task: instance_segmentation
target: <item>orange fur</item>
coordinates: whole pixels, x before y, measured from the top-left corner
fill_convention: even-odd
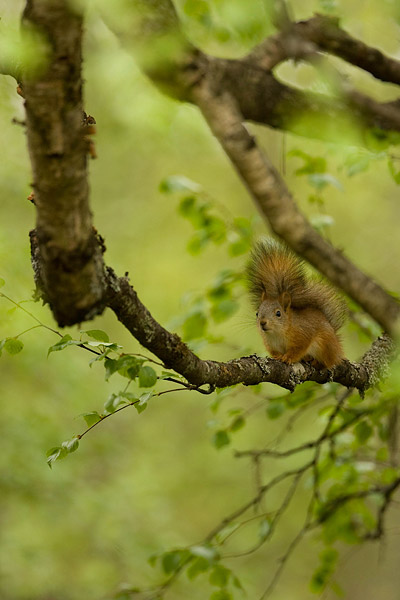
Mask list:
[[[316,365],[331,368],[341,362],[344,356],[341,344],[336,332],[344,320],[345,312],[344,302],[338,297],[331,287],[320,281],[311,280],[306,277],[303,265],[288,249],[274,242],[261,242],[255,247],[247,273],[250,285],[250,291],[255,305],[258,310],[257,322],[266,348],[272,357],[291,363],[302,360],[312,360]]]

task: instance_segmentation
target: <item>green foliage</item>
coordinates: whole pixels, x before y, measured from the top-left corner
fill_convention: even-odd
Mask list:
[[[50,468],[52,468],[52,464],[56,461],[65,458],[69,454],[74,452],[78,449],[79,445],[79,437],[75,437],[70,440],[62,443],[61,446],[52,448],[46,453],[47,457],[47,463]]]
[[[213,440],[212,440],[214,445],[218,450],[230,444],[230,437],[226,430],[218,430],[213,436]]]
[[[17,354],[22,351],[22,350],[24,346],[23,342],[19,340],[16,338],[7,338],[5,339],[0,341],[0,357],[2,349],[7,350],[8,354],[13,355]]]
[[[227,514],[249,501],[260,485],[269,485],[271,472],[283,474],[314,458],[315,446],[284,459],[259,458],[259,476],[247,484],[256,462],[231,461],[231,449],[212,458],[221,447],[284,450],[318,439],[333,418],[314,468],[307,469],[291,502],[292,515],[280,530],[279,553],[292,524],[303,522],[302,508],[317,490],[310,512],[325,546],[310,586],[316,594],[337,586],[332,579],[337,562],[335,545],[360,544],[376,531],[378,511],[383,507],[384,493],[362,494],[397,481],[399,470],[391,464],[391,417],[400,388],[394,379],[364,397],[350,396],[338,413],[334,413],[340,398],[340,386],[303,384],[292,394],[281,393],[269,385],[221,390],[210,399],[215,418],[213,443],[202,446],[203,397],[185,400],[179,412],[158,402],[156,419],[144,418],[132,432],[130,419],[113,419],[115,412],[133,406],[140,414],[157,394],[168,389],[167,377],[179,380],[178,374],[163,371],[145,358],[127,353],[112,341],[122,334],[100,317],[97,329],[69,333],[50,347],[49,354],[74,346],[80,348],[42,364],[43,346],[55,342],[43,328],[23,338],[27,350],[11,360],[6,348],[21,348],[20,336],[26,325],[17,309],[12,315],[2,312],[2,392],[4,396],[1,505],[5,518],[3,532],[4,594],[11,599],[53,594],[65,598],[102,597],[134,567],[140,584],[149,580],[142,555],[177,544],[182,545],[154,559],[163,571],[159,582],[181,574],[186,583],[194,580],[190,591],[176,596],[221,600],[236,597],[242,585],[236,576],[244,571],[248,597],[258,597],[266,578],[262,543],[274,544],[275,519],[292,477],[244,514],[222,523]],[[96,14],[87,26],[87,102],[102,125],[101,161],[93,161],[92,183],[99,206],[99,231],[119,230],[113,241],[119,269],[135,273],[134,286],[152,280],[158,290],[176,286],[176,293],[198,286],[198,273],[209,278],[210,286],[188,297],[179,326],[187,340],[217,342],[212,359],[228,360],[244,339],[254,353],[248,324],[238,333],[231,330],[229,320],[244,303],[242,267],[257,230],[256,219],[235,217],[198,184],[183,177],[167,178],[161,200],[153,195],[154,181],[175,168],[177,155],[183,162],[183,172],[193,173],[202,181],[215,176],[222,159],[206,135],[200,117],[190,108],[164,101],[136,72],[128,52],[122,51],[102,19]],[[354,222],[363,234],[357,241],[357,260],[372,265],[383,279],[397,284],[391,261],[375,249],[395,234],[396,219],[382,219],[399,183],[397,159],[387,154],[388,144],[396,139],[370,132],[367,142],[376,152],[339,146],[336,171],[334,150],[302,138],[301,149],[291,156],[301,163],[289,186],[306,199],[305,209],[315,227],[324,232],[336,223],[333,240],[347,251],[354,242]],[[239,54],[261,39],[270,25],[267,3],[241,0],[182,1],[186,29],[207,49]],[[6,281],[27,290],[32,286],[22,237],[23,256],[13,235],[9,236],[9,223],[31,223],[20,201],[30,177],[21,145],[11,144],[5,128],[19,112],[12,82],[2,96],[3,134],[12,163],[3,161],[2,191],[4,216],[0,248]],[[68,415],[82,412],[81,427],[101,427],[106,417],[112,426],[85,440],[85,452],[53,473],[43,473],[43,449],[71,434]],[[178,211],[193,231],[188,247],[197,260],[188,272],[178,273],[173,259],[182,251],[182,242],[171,235],[154,262],[154,247],[164,237],[171,195],[177,197]],[[379,328],[352,305],[359,324],[350,322],[344,338],[351,359],[362,354],[368,342],[379,334]],[[235,208],[244,200],[236,179],[227,172],[221,175],[222,200]],[[101,2],[106,16],[113,12],[118,27],[129,27],[129,1]],[[151,308],[169,318],[177,298],[150,293]],[[79,435],[49,451],[49,466],[77,449]],[[182,546],[221,524],[210,545]],[[281,575],[282,596],[302,598],[305,593],[296,578],[295,592]],[[139,252],[127,250],[129,241],[121,232],[119,216],[123,213]],[[139,586],[126,584],[119,587],[115,597],[126,599],[139,594]],[[212,487],[212,501],[199,507],[196,486]],[[338,11],[336,1],[318,0],[319,11]],[[5,62],[16,47],[2,35]],[[291,561],[313,556],[315,540]],[[224,555],[248,552],[246,563],[230,558],[225,566]],[[359,21],[358,7],[346,6],[346,19]],[[96,380],[97,362],[103,362],[107,382]],[[64,565],[74,570],[74,584],[70,586]],[[110,205],[109,197],[119,198],[121,212]],[[251,547],[259,547],[259,557],[252,564]],[[47,309],[37,306],[34,311],[48,319]],[[306,5],[297,7],[301,19],[308,9]],[[141,151],[132,154],[132,137]],[[346,194],[338,194],[346,175]],[[25,584],[17,574],[30,572]],[[87,370],[88,349],[94,368]],[[288,148],[299,142],[288,136]],[[119,143],[102,144],[108,136]],[[270,546],[267,555],[275,556],[275,546]],[[271,132],[273,144],[282,142]],[[10,109],[5,109],[10,88]],[[142,226],[146,216],[152,227]],[[47,574],[52,571],[51,591]],[[231,346],[220,345],[226,337]],[[374,244],[369,241],[373,226]]]
[[[339,554],[338,551],[333,548],[328,548],[320,553],[320,564],[313,574],[310,584],[310,588],[313,593],[319,594],[323,593],[327,586],[331,584],[331,578],[335,570]]]

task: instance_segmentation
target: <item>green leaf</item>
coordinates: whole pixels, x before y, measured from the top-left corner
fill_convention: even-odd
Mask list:
[[[249,249],[251,246],[251,242],[248,240],[244,238],[238,238],[235,240],[230,242],[228,248],[229,255],[233,257],[239,256],[244,254],[249,251]]]
[[[118,394],[112,393],[108,398],[104,405],[104,408],[106,412],[111,413],[115,412],[119,405],[126,403],[126,399],[120,397]]]
[[[370,437],[372,435],[373,431],[370,425],[365,421],[360,421],[354,428],[354,433],[357,439],[357,440],[360,444],[364,444]]]
[[[68,452],[65,448],[59,447],[54,447],[47,451],[46,455],[47,457],[47,463],[50,468],[52,468],[52,464],[57,460],[59,460],[66,457],[65,456],[69,453]]]
[[[93,412],[84,413],[80,415],[79,416],[83,417],[88,427],[90,427],[99,421],[103,418],[97,411],[91,411]]]
[[[108,350],[112,350],[116,351],[122,348],[122,346],[112,342],[105,342],[95,341],[89,340],[91,341],[87,341],[83,342],[84,344],[85,345],[93,347],[97,347],[102,346],[106,347]]]
[[[309,175],[309,180],[310,184],[318,190],[320,190],[330,184],[338,189],[338,190],[343,191],[343,187],[339,180],[330,174],[326,173],[316,173]]]
[[[148,562],[150,566],[154,568],[156,566],[157,562],[160,557],[158,554],[154,554],[150,556],[147,561]]]
[[[11,355],[15,355],[22,351],[22,350],[24,346],[23,342],[15,338],[7,338],[4,343],[3,346],[6,351]]]
[[[78,449],[79,445],[79,437],[75,437],[70,440],[66,441],[62,443],[62,449],[66,449],[67,453],[71,453],[76,451]]]
[[[218,587],[223,588],[227,586],[231,573],[231,571],[222,565],[218,564],[213,569],[211,573],[209,578],[210,584]]]
[[[218,430],[214,435],[212,439],[212,442],[214,446],[218,449],[220,449],[230,444],[230,438],[228,434],[225,430]]]
[[[159,377],[160,380],[168,379],[169,378],[179,379],[180,377],[180,375],[174,372],[170,371],[162,371],[160,376]]]
[[[392,159],[389,159],[388,162],[389,171],[393,179],[398,186],[400,183],[400,169],[398,172],[396,169],[394,165],[394,163]]]
[[[246,421],[245,420],[242,416],[237,416],[232,422],[229,429],[232,433],[241,429],[245,426]]]
[[[265,518],[260,522],[259,529],[259,536],[261,541],[265,541],[268,537],[270,533],[271,529],[271,523],[269,519]]]
[[[136,357],[131,355],[121,355],[117,361],[116,368],[119,374],[130,379],[134,379],[138,376],[140,369],[142,365],[145,361],[145,359]]]
[[[159,189],[162,193],[168,193],[184,191],[190,191],[198,193],[202,192],[202,187],[197,183],[184,176],[180,175],[174,175],[168,177],[161,181]]]
[[[49,348],[47,356],[51,353],[56,351],[60,351],[71,345],[79,345],[83,342],[77,340],[73,340],[71,336],[68,334],[61,338],[61,340]]]
[[[101,330],[95,329],[91,330],[84,330],[80,332],[83,333],[99,342],[104,342],[108,343],[109,341],[109,337],[107,333]]]
[[[136,409],[139,414],[144,411],[147,407],[148,400],[153,396],[153,392],[147,392],[142,394],[139,398],[139,402],[135,403],[134,405]]]
[[[197,545],[190,547],[189,551],[192,556],[201,557],[206,559],[210,562],[216,561],[219,557],[217,550],[214,547],[206,545]]]
[[[233,579],[233,585],[238,589],[244,592],[244,589],[238,577],[233,575],[232,577]]]
[[[207,319],[203,311],[196,311],[188,316],[185,320],[183,324],[183,336],[186,341],[190,340],[203,337],[205,335],[207,323]]]
[[[187,570],[187,575],[190,580],[192,580],[200,574],[203,573],[209,569],[211,565],[209,561],[203,557],[197,557],[190,565]]]
[[[141,366],[139,373],[139,387],[150,387],[154,386],[157,381],[157,375],[153,368],[149,366]]]
[[[239,303],[234,300],[230,299],[226,299],[219,302],[213,304],[211,310],[211,314],[215,322],[218,323],[222,322],[228,318],[236,312],[239,308]]]
[[[167,575],[176,572],[188,555],[188,552],[184,550],[174,550],[164,553],[161,557],[161,562],[163,570]]]
[[[106,373],[105,374],[105,378],[107,382],[111,376],[112,375],[116,372],[117,372],[119,367],[118,364],[118,360],[106,358],[104,364]]]
[[[310,218],[310,221],[312,225],[315,229],[319,231],[322,230],[327,227],[331,227],[335,224],[335,220],[332,216],[328,215],[320,214],[322,215],[315,215]]]
[[[0,278],[0,288],[4,286],[5,284],[5,280],[2,278]]]
[[[296,175],[308,175],[316,173],[320,174],[325,172],[327,167],[327,161],[322,157],[314,157],[299,149],[294,149],[288,152],[288,156],[294,156],[303,159],[304,163],[302,167],[298,168],[295,172]]]
[[[283,413],[285,410],[285,405],[283,402],[279,401],[271,400],[267,408],[267,415],[271,420],[276,419],[280,417]]]

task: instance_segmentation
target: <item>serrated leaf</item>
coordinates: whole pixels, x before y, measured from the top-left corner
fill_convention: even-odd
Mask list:
[[[139,387],[151,387],[155,385],[157,381],[157,375],[153,368],[149,366],[141,366],[138,376],[139,378]]]
[[[61,338],[61,340],[49,348],[47,356],[48,356],[53,352],[60,351],[71,345],[79,345],[83,342],[77,340],[73,340],[71,336],[68,334]]]
[[[84,413],[80,415],[79,416],[83,417],[88,427],[90,427],[99,421],[103,418],[97,411],[91,411],[93,412]]]
[[[228,434],[225,430],[218,430],[214,435],[212,439],[213,445],[218,449],[220,449],[230,444],[230,438]]]
[[[107,333],[102,330],[94,329],[92,330],[82,330],[81,333],[85,333],[88,336],[99,342],[104,342],[108,343],[109,341],[109,337]]]
[[[15,338],[7,338],[3,344],[3,348],[11,355],[15,355],[22,351],[22,350],[24,346],[23,342]]]

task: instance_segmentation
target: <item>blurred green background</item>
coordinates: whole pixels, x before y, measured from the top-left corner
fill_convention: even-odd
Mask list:
[[[226,400],[217,416],[209,408],[212,398],[188,393],[168,394],[153,402],[141,416],[130,408],[94,429],[82,442],[78,452],[48,469],[45,451],[85,429],[80,413],[101,409],[110,392],[120,389],[119,381],[104,382],[104,369],[99,363],[88,369],[89,355],[76,347],[46,357],[48,347],[58,340],[51,332],[37,329],[24,335],[25,350],[15,358],[4,353],[0,361],[2,417],[0,427],[0,597],[4,600],[72,600],[108,598],[123,582],[148,586],[160,576],[146,561],[151,554],[200,541],[217,523],[254,493],[254,476],[246,460],[235,460],[230,446],[219,451],[210,443],[215,427],[226,422],[227,411],[239,405],[250,407],[257,401],[251,390],[242,390]],[[105,22],[124,28],[127,0],[88,2],[84,64],[86,111],[97,118],[97,159],[90,163],[91,201],[95,224],[107,242],[106,262],[120,274],[128,271],[140,298],[160,323],[167,325],[182,311],[182,299],[187,292],[202,292],[222,268],[242,268],[246,257],[229,258],[224,246],[209,245],[198,257],[185,251],[192,229],[177,213],[177,199],[159,192],[160,180],[179,173],[195,181],[233,214],[253,218],[255,207],[195,108],[166,98],[139,72],[128,44],[124,48]],[[388,170],[387,157],[353,148],[325,144],[250,126],[290,185],[303,211],[318,219],[322,209],[307,200],[313,191],[306,178],[294,175],[302,160],[285,154],[295,149],[326,158],[329,172],[342,184],[325,187],[323,212],[335,219],[327,234],[353,261],[390,290],[400,290],[398,223],[400,219],[399,191]],[[7,282],[2,291],[17,301],[30,300],[33,288],[28,232],[34,225],[34,208],[27,200],[31,178],[23,128],[11,120],[24,118],[23,102],[11,77],[0,76],[0,123],[2,154],[0,165],[0,276]],[[261,0],[197,2],[198,12],[185,17],[188,34],[205,49],[230,56],[242,54],[270,31]],[[396,523],[399,513],[395,504],[381,558],[377,547],[345,549],[338,577],[348,597],[398,599],[400,542]],[[343,15],[342,27],[393,55],[400,54],[398,11],[395,2],[354,0],[292,3],[296,19],[324,10]],[[249,598],[257,598],[272,575],[278,557],[296,532],[304,507],[301,493],[273,542],[256,555],[235,562]],[[241,308],[232,319],[215,327],[214,335],[224,334],[228,343],[205,346],[200,351],[201,357],[226,361],[240,354],[240,349],[263,353],[246,296],[240,296]],[[307,585],[320,547],[311,538],[296,552],[272,596],[273,600],[312,598]],[[235,435],[235,448],[259,447],[275,436],[283,425],[262,415]],[[19,0],[0,0],[0,48],[12,47],[23,2]],[[27,315],[0,298],[0,338],[16,335],[35,324]],[[357,87],[382,100],[395,98],[399,91],[338,62]],[[92,325],[105,331],[129,353],[141,350],[109,311]],[[311,68],[282,65],[278,75],[297,85],[322,90]],[[170,598],[206,598],[211,588],[206,579],[190,584],[184,576],[169,593]],[[367,347],[350,326],[343,332],[347,356],[355,360]],[[291,442],[302,441],[318,426],[318,414],[308,413],[292,434]],[[368,170],[348,177],[349,165],[361,153],[371,163]],[[47,308],[29,301],[24,306],[49,325],[55,326]],[[266,383],[262,388],[262,398],[281,392]],[[265,476],[279,473],[280,464],[267,464]],[[207,6],[215,24],[214,30],[200,12]],[[394,163],[399,168],[400,150],[393,148]],[[261,234],[266,231],[260,217],[256,230]]]

